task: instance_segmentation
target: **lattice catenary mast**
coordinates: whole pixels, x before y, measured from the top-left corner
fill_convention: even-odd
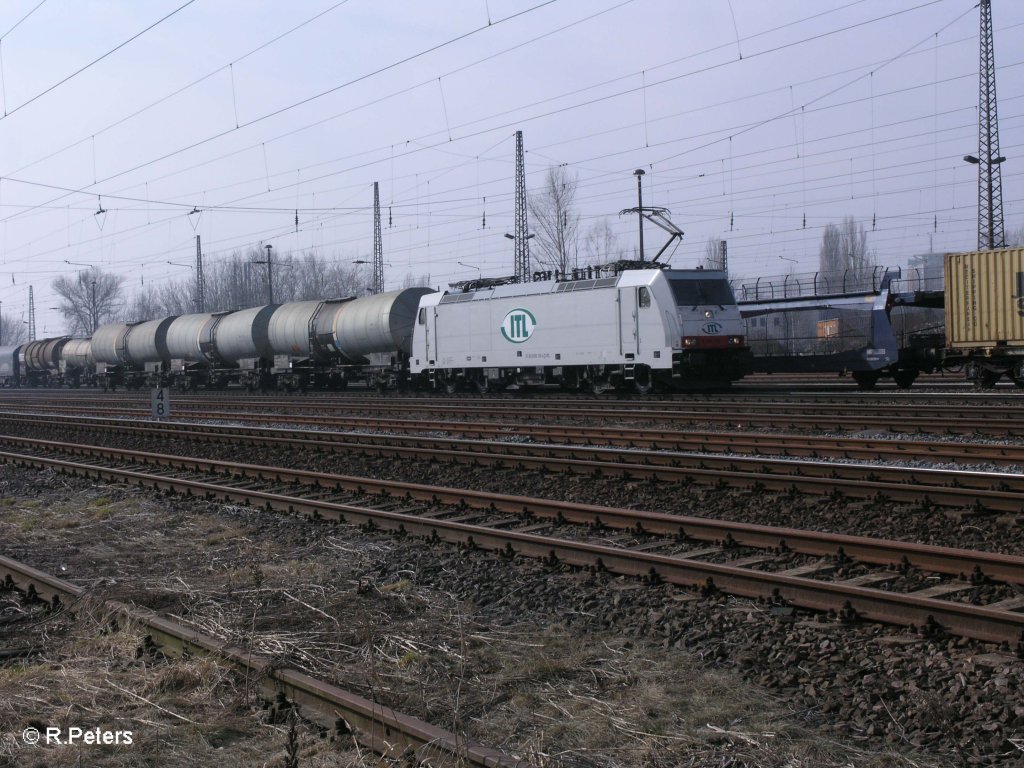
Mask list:
[[[196,299],[195,297],[196,312],[201,313],[205,313],[205,281],[203,269],[203,261],[202,257],[200,236],[196,234],[196,265],[195,269],[196,279]]]
[[[515,207],[514,245],[515,255],[515,275],[517,282],[528,282],[530,278],[530,265],[527,210],[527,201],[525,185],[523,138],[522,131],[516,131],[516,174]]]
[[[379,183],[374,181],[374,212],[373,216],[374,238],[372,292],[377,295],[384,292],[383,256],[379,191]]]
[[[1005,247],[1005,242],[1000,164],[1006,159],[999,154],[998,121],[991,0],[980,0],[979,124],[979,150],[977,158],[968,154],[963,160],[978,165],[978,249],[983,250]]]
[[[36,328],[35,311],[33,287],[30,284],[29,289],[29,308],[28,331],[28,339],[30,342],[36,340]]]

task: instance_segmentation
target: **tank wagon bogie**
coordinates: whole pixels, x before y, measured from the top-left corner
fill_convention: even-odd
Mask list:
[[[700,270],[647,269],[627,269],[615,275],[582,279],[481,286],[423,297],[415,326],[410,373],[423,385],[453,392],[465,387],[482,392],[494,388],[558,384],[567,389],[584,388],[594,392],[621,388],[643,393],[653,390],[726,385],[745,374],[751,363],[740,315],[724,273]]]

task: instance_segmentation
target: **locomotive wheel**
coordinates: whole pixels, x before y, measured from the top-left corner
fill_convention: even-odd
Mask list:
[[[453,378],[446,378],[442,385],[445,393],[449,395],[453,395],[457,393],[459,389],[459,383],[457,379]]]
[[[633,383],[633,390],[635,394],[642,395],[649,395],[653,389],[653,385],[650,370],[646,366],[642,366],[635,371],[635,377]]]
[[[490,390],[490,381],[485,376],[475,380],[475,388],[477,392],[482,395],[487,394]]]

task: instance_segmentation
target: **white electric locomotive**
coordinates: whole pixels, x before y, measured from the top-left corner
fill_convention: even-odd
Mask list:
[[[422,296],[414,333],[409,372],[414,382],[452,392],[465,388],[483,392],[493,388],[556,384],[568,389],[583,388],[594,392],[621,389],[645,393],[652,390],[724,386],[748,373],[753,358],[745,342],[743,323],[725,272],[707,270],[678,270],[648,263],[641,267],[576,274],[577,278],[528,282],[479,280],[455,286],[454,290]]]

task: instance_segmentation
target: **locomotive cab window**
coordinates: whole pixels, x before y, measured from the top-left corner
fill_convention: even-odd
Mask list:
[[[669,283],[678,306],[694,306],[711,304],[721,306],[734,304],[735,300],[730,285],[726,279],[670,279]]]
[[[651,299],[649,290],[645,287],[640,287],[638,290],[638,305],[642,308],[650,307]]]
[[[426,325],[426,307],[420,307],[418,314],[418,325]]]

